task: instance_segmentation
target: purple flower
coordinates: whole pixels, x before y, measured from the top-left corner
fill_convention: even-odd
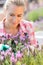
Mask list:
[[[11,56],[11,52],[10,52],[7,54]]]
[[[13,52],[11,56],[14,57],[14,53]]]
[[[11,62],[14,62],[15,58],[14,60],[14,57],[9,58],[11,59]]]
[[[28,44],[24,43],[25,46]]]
[[[4,50],[3,52],[2,50],[1,55],[4,56],[5,54]]]
[[[5,56],[9,55],[8,54],[7,50],[5,53]]]
[[[27,50],[29,47],[29,45],[26,45]]]
[[[16,58],[22,58],[23,54],[22,53],[21,54],[19,50],[16,55]]]
[[[1,56],[0,59],[2,62],[4,60],[4,56]]]
[[[6,39],[10,39],[11,38],[11,34],[6,34]]]
[[[3,37],[2,40],[3,41],[6,39]]]
[[[20,40],[25,41],[25,37],[20,36]]]
[[[14,53],[12,53],[11,58],[10,57],[11,62],[16,62],[18,60],[14,57]]]
[[[17,59],[13,57],[10,58],[11,62],[12,62],[16,63],[17,61]]]
[[[5,52],[5,56],[10,55],[11,55],[11,53],[9,49]]]

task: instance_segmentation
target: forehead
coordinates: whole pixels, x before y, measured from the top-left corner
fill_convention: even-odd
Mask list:
[[[23,13],[24,9],[24,6],[18,6],[11,4],[13,5],[9,6],[8,11],[9,13],[13,13],[18,14],[19,13]]]

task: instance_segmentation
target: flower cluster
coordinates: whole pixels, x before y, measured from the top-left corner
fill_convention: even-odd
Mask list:
[[[40,65],[38,64],[43,65],[43,45],[40,49],[39,44],[36,48],[30,45],[29,44],[29,48],[28,46],[25,47],[21,50],[17,50],[17,52],[16,53],[12,52],[12,48],[7,49],[9,50],[4,51],[0,51],[0,64],[3,65],[14,65],[12,64],[17,65]]]
[[[37,47],[35,47],[31,45],[29,45],[29,42],[28,37],[29,37],[25,32],[25,36],[20,36],[19,33],[15,36],[10,36],[8,35],[7,37],[3,36],[2,39],[1,43],[2,43],[4,44],[0,44],[1,49],[0,52],[0,64],[3,65],[40,65],[38,64],[43,65],[43,45],[41,48],[38,44]],[[2,47],[1,48],[1,46],[2,46]]]

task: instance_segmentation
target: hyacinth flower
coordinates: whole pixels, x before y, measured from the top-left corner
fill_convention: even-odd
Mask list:
[[[0,51],[1,53],[0,52],[1,56],[5,56],[5,52],[4,51]]]
[[[28,42],[29,41],[28,36],[29,38],[28,33],[24,33],[24,34],[20,36],[21,43],[23,43],[23,44]]]
[[[0,61],[3,61],[4,60],[4,56],[0,56]]]
[[[0,54],[0,63],[3,65],[4,64],[4,65],[12,65],[12,61],[11,60],[14,60],[15,63],[18,60],[14,57],[14,53],[11,52],[11,49],[5,51],[1,51],[1,54]],[[14,59],[15,59],[15,60]]]
[[[17,61],[17,59],[18,58],[14,57],[14,53],[12,53],[11,56],[10,60],[12,60],[10,61],[16,63]]]
[[[4,61],[5,55],[4,51],[1,52],[0,50],[0,62]]]
[[[11,34],[6,34],[5,36],[8,41],[11,37]]]
[[[5,55],[6,57],[7,55],[11,56],[12,52],[12,50],[8,50],[10,49],[6,50]]]
[[[22,58],[23,54],[21,53],[19,52],[21,51],[17,51],[16,56],[17,59]]]

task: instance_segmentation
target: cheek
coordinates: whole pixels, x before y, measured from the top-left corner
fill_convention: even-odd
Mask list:
[[[14,22],[19,23],[21,19],[21,17],[17,17],[11,21]]]
[[[21,17],[18,17],[16,20],[17,23],[20,23],[21,19]]]
[[[10,16],[10,15],[6,15],[8,16],[6,17],[9,22],[12,21],[13,21],[13,17]]]
[[[7,12],[6,17],[6,18],[8,21],[12,21],[14,19],[10,16],[9,12]]]

